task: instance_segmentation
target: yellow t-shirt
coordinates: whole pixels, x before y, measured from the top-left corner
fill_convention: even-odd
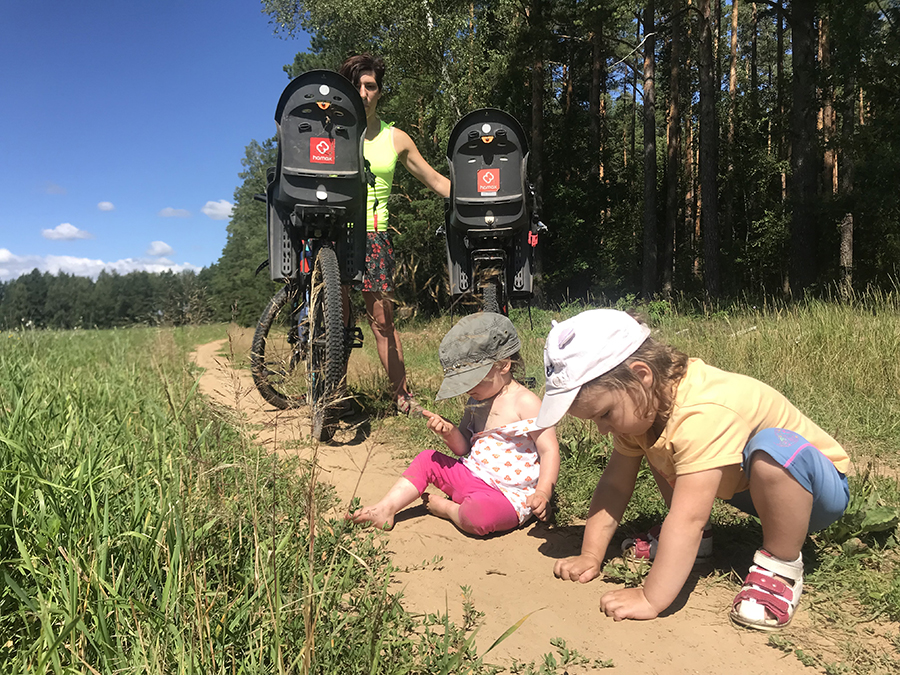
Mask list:
[[[748,479],[740,467],[744,446],[758,432],[768,428],[784,428],[798,433],[823,453],[839,471],[846,474],[850,465],[849,457],[840,444],[802,413],[783,395],[771,387],[750,377],[721,370],[706,364],[701,359],[690,359],[686,373],[677,389],[672,413],[661,435],[651,447],[643,447],[641,438],[630,436],[614,436],[615,449],[626,456],[646,456],[650,464],[673,486],[677,476],[726,466],[716,497],[727,499],[748,488]]]

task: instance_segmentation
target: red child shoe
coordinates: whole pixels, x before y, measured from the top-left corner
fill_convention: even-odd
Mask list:
[[[734,599],[730,618],[735,624],[754,629],[766,631],[777,631],[790,624],[799,601],[803,585],[803,571],[802,554],[796,561],[786,561],[776,558],[763,549],[759,549],[754,556],[753,562],[742,588]]]
[[[636,535],[632,538],[625,539],[622,543],[622,551],[625,558],[631,560],[652,562],[656,556],[661,529],[661,525],[655,525],[648,532]],[[713,547],[712,529],[704,529],[696,559],[694,564],[707,562],[712,557]]]

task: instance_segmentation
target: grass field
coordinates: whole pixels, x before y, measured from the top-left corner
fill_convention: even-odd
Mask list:
[[[186,358],[195,345],[225,336],[223,325],[186,329],[4,333],[0,341],[0,673],[138,673],[479,673],[492,671],[470,648],[474,622],[455,627],[446,617],[415,618],[405,613],[388,589],[392,566],[378,539],[317,515],[334,502],[333,493],[314,479],[314,467],[272,458],[196,394],[196,376]],[[804,608],[813,613],[822,634],[771,638],[771,644],[828,673],[890,673],[900,668],[900,550],[896,528],[900,447],[900,299],[890,294],[841,303],[737,308],[712,312],[657,303],[644,307],[656,336],[714,365],[752,375],[780,390],[846,446],[854,460],[851,507],[843,520],[811,539],[803,553],[809,564]],[[558,526],[580,520],[611,448],[589,425],[566,419],[558,429],[564,457],[557,499]],[[442,378],[435,349],[452,320],[446,317],[402,326],[411,385],[423,401],[432,398]],[[717,558],[713,576],[728,575],[728,550],[751,550],[759,540],[758,524],[723,507],[715,510]],[[573,304],[554,312],[512,313],[521,334],[528,375],[542,382],[542,344],[551,322],[582,310]],[[355,389],[376,418],[390,408],[370,343],[366,345]],[[621,530],[633,531],[658,520],[664,508],[648,475],[643,475]],[[392,420],[399,446],[413,450],[430,441],[412,420]],[[606,572],[628,583],[639,583],[641,571],[610,564]],[[432,407],[453,420],[460,416],[463,402],[457,398]]]
[[[4,333],[0,359],[0,663],[1,673],[414,673],[487,672],[470,650],[472,626],[455,627],[444,617],[411,618],[387,590],[392,568],[379,540],[340,521],[324,521],[316,515],[335,499],[328,487],[311,479],[312,467],[277,461],[213,411],[196,393],[196,375],[186,364],[192,346],[224,336],[224,326],[196,329]]]

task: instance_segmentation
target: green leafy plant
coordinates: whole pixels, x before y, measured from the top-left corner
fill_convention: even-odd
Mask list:
[[[593,662],[575,649],[569,648],[564,639],[558,637],[550,639],[550,644],[556,648],[556,655],[549,652],[543,655],[542,662],[538,665],[535,661],[524,663],[514,661],[509,671],[515,675],[555,675],[568,672],[567,668],[575,666],[591,664],[591,668],[607,668],[614,667],[613,661],[597,659]]]
[[[900,507],[888,504],[880,495],[874,483],[864,476],[859,480],[852,479],[852,486],[849,503],[843,516],[823,533],[823,539],[833,543],[843,543],[867,535],[894,530],[900,522]]]

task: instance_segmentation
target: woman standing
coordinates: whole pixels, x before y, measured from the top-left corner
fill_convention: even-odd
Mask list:
[[[367,119],[367,128],[364,146],[364,155],[375,178],[375,186],[368,186],[366,271],[362,289],[368,320],[375,338],[377,350],[390,382],[398,411],[405,414],[423,410],[412,398],[407,385],[406,374],[401,343],[393,319],[393,289],[394,257],[391,239],[388,229],[388,201],[391,191],[395,166],[398,159],[411,174],[432,191],[443,197],[450,196],[450,181],[427,163],[408,134],[379,118],[376,108],[382,93],[382,84],[385,67],[381,57],[362,54],[348,58],[341,66],[339,72],[357,87],[365,108]]]

